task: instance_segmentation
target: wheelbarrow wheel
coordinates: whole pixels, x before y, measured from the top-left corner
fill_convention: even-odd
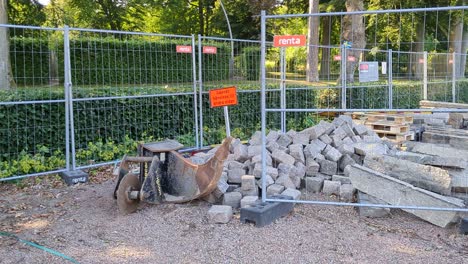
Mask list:
[[[139,199],[130,199],[130,192],[135,191],[140,191],[141,185],[140,187],[140,182],[138,176],[132,173],[127,173],[122,179],[118,187],[117,194],[117,203],[119,210],[121,214],[126,215],[132,213],[136,211],[139,203]]]

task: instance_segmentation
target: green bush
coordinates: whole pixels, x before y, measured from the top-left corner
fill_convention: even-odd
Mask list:
[[[243,76],[248,80],[250,80],[255,81],[260,79],[260,54],[261,56],[260,48],[256,47],[249,47],[243,49],[241,55],[241,71]]]
[[[48,42],[46,39],[22,37],[12,37],[10,40],[10,61],[15,83],[20,86],[29,85],[41,85],[49,83],[49,53]]]

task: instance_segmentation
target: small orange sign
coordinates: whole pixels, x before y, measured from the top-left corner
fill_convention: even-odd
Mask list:
[[[306,44],[306,36],[304,35],[281,35],[279,36],[274,36],[274,41],[273,46],[276,47],[286,47],[301,46],[305,46]]]
[[[177,45],[176,48],[176,52],[179,53],[192,53],[192,46],[181,45]]]
[[[340,61],[341,59],[341,55],[335,55],[333,58],[334,61]]]
[[[224,106],[236,105],[238,104],[236,87],[232,86],[233,87],[228,87],[224,88],[211,90],[209,91],[210,105],[211,108],[219,107]]]

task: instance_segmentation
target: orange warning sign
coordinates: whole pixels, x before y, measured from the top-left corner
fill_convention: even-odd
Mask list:
[[[305,46],[306,44],[306,36],[304,35],[277,35],[275,36],[274,37],[274,41],[273,46],[276,47],[284,47],[301,46]]]
[[[236,87],[232,86],[233,87],[228,87],[224,88],[211,90],[209,91],[210,105],[211,108],[219,107],[224,106],[236,105],[238,104]]]

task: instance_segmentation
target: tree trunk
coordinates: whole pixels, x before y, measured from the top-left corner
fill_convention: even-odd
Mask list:
[[[410,76],[415,79],[421,80],[423,77],[424,63],[428,63],[429,62],[424,62],[422,61],[423,57],[424,47],[424,35],[425,27],[424,23],[420,22],[419,21],[416,27],[416,35],[415,39],[414,44],[411,45],[411,58],[409,67],[410,71]]]
[[[198,9],[199,23],[200,23],[199,27],[200,35],[202,35],[203,36],[205,32],[204,31],[205,28],[204,23],[203,5],[203,0],[199,0],[198,3]]]
[[[9,46],[8,29],[5,27],[0,27],[0,90],[10,89],[11,71],[9,53]],[[0,0],[0,24],[8,24],[7,15],[7,0]]]
[[[309,31],[308,37],[309,39],[307,49],[307,64],[306,68],[307,72],[307,81],[312,82],[319,82],[318,69],[318,55],[319,33],[319,21],[320,21],[318,16],[313,17],[309,17],[308,24],[308,33]],[[318,13],[319,11],[319,0],[309,0],[309,14]]]
[[[347,50],[346,74],[346,81],[352,83],[354,82],[354,73],[359,61],[362,51],[365,47],[366,43],[365,28],[362,15],[346,15],[343,19],[342,25],[343,29],[342,34],[342,40],[345,41],[351,42],[352,44],[351,48]],[[363,11],[364,7],[363,0],[346,0],[346,8],[347,12],[359,11]],[[340,83],[342,77],[340,73],[340,76],[336,83]],[[350,60],[351,57],[354,57],[354,61]]]
[[[321,42],[324,47],[322,47],[321,65],[320,68],[320,77],[322,78],[326,77],[328,81],[329,78],[330,70],[330,48],[327,47],[330,46],[331,41],[330,40],[331,34],[330,36],[330,31],[331,17],[323,17],[322,20],[322,24],[321,22],[322,27]]]
[[[468,29],[466,28],[464,28],[463,37],[463,42],[462,46],[461,55],[459,59],[460,61],[460,78],[464,78],[465,76],[465,71],[467,55],[468,43]]]
[[[454,20],[453,24],[451,27],[452,29],[450,33],[450,52],[454,52],[456,53],[455,64],[455,74],[456,78],[460,78],[462,75],[461,62],[460,58],[461,58],[462,49],[463,27],[463,22],[462,22],[460,17],[455,17]]]

